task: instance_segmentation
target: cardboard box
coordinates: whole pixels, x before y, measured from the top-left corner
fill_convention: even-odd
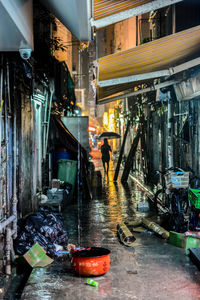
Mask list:
[[[186,254],[189,254],[189,250],[187,249],[194,248],[200,248],[200,239],[192,237],[185,237],[183,233],[179,233],[171,231],[170,230],[169,239],[169,243],[177,247],[184,248],[186,250]]]
[[[37,267],[44,267],[52,263],[53,261],[50,257],[46,255],[46,251],[37,243],[35,243],[23,256],[24,258],[32,268]]]

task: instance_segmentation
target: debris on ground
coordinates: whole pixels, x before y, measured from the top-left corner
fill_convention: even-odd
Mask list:
[[[63,225],[61,218],[50,211],[45,209],[41,207],[37,213],[30,215],[23,219],[19,220],[18,225],[18,235],[14,242],[14,250],[17,255],[23,255],[37,242],[46,252],[51,258],[55,258],[57,255],[57,251],[61,250],[60,246],[68,246],[68,236],[66,231]]]
[[[155,215],[150,217],[147,219],[151,220],[151,221],[156,223],[160,225],[164,222],[166,217],[164,216],[166,215]]]
[[[188,231],[184,233],[184,235],[185,237],[190,236],[190,237],[199,238],[200,240],[200,232],[198,231]]]
[[[138,274],[137,270],[127,270],[127,273],[130,274]]]
[[[138,226],[142,225],[142,218],[135,218],[135,220],[134,221],[130,221],[126,224],[129,226]]]
[[[133,230],[133,232],[143,233],[141,232],[146,232],[147,231],[146,228],[139,226],[140,227],[135,227],[131,230]]]
[[[146,202],[138,202],[137,205],[137,210],[140,212],[148,212],[149,210],[149,204],[146,200]]]
[[[92,279],[88,278],[87,280],[87,284],[95,287],[98,287],[99,283],[96,281]]]
[[[66,249],[61,249],[57,251],[57,255],[60,257],[61,255],[61,257],[66,255],[67,253],[69,258],[70,257],[71,257],[72,252],[75,251],[81,250],[83,249],[87,249],[85,248],[76,247],[74,244],[69,244],[64,248]]]
[[[153,231],[160,236],[165,239],[168,239],[169,237],[169,232],[156,223],[147,218],[143,218],[142,221],[143,225],[148,229],[152,230]]]
[[[117,225],[117,232],[121,242],[125,245],[128,246],[135,246],[136,244],[134,243],[136,239],[125,224],[122,222]]]
[[[23,256],[24,258],[27,262],[32,268],[40,267],[44,267],[52,263],[53,261],[50,257],[46,255],[46,251],[37,243],[35,243]]]

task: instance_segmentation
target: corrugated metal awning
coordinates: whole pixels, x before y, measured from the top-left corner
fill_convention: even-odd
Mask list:
[[[154,41],[117,53],[103,57],[97,60],[98,66],[98,77],[97,86],[108,86],[150,79],[170,75],[169,69],[196,57],[199,53],[200,49],[200,25],[187,30],[176,33]]]
[[[119,22],[128,18],[139,15],[168,6],[175,3],[182,1],[183,0],[93,0],[93,18],[91,21],[92,26],[99,28],[107,26],[114,23]]]

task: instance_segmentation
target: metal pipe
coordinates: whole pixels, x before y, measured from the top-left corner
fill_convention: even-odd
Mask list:
[[[16,217],[13,215],[11,216],[7,219],[4,221],[0,223],[0,232],[7,226],[13,222],[14,221]]]
[[[173,34],[176,33],[176,7],[174,3],[172,6],[172,32]]]
[[[52,83],[54,82],[50,83],[50,97],[49,104],[48,119],[47,127],[46,138],[45,152],[45,156],[46,158],[47,148],[48,141],[49,127],[51,113],[51,109],[52,101],[54,90],[54,83]]]
[[[48,92],[46,96],[45,99],[46,97],[45,106],[44,116],[43,127],[43,158],[45,161],[46,153],[46,139],[47,123],[47,112],[48,96]]]
[[[167,145],[168,151],[168,167],[171,168],[173,167],[173,130],[172,121],[173,123],[172,116],[172,109],[170,92],[168,92],[169,97],[168,102],[168,147]]]
[[[9,76],[10,78],[9,71],[9,64],[7,61],[7,93],[8,97],[9,111],[10,115],[11,113],[11,106],[10,91],[10,81]]]
[[[13,130],[13,195],[12,208],[12,212],[15,217],[15,219],[13,223],[13,231],[15,232],[14,237],[18,236],[17,235],[17,205],[18,201],[17,196],[16,179],[17,159],[17,124],[16,120],[17,108],[16,101],[14,101],[14,111]]]
[[[12,139],[10,138],[11,132],[11,106],[10,87],[10,77],[9,68],[9,64],[7,61],[6,66],[6,74],[7,90],[8,108],[6,112],[7,116],[7,121],[6,138],[6,142],[7,146],[6,151],[7,152],[6,159],[7,177],[7,212],[9,216],[11,213],[11,205],[10,201],[11,197],[12,181],[10,177],[12,177],[10,170],[10,165],[12,154],[12,148],[11,142],[12,144]],[[11,190],[10,188],[11,186]]]
[[[11,275],[11,238],[12,240],[11,232],[11,228],[9,227],[7,227],[6,232],[6,247],[5,251],[6,263],[6,274],[7,276]]]
[[[3,68],[1,69],[0,78],[0,105],[1,109],[0,110],[0,151],[2,154],[2,113],[3,97]],[[0,203],[2,203],[3,192],[3,188],[2,173],[2,166],[0,169],[0,195],[1,199]],[[3,66],[3,53],[1,56],[1,63]],[[0,155],[0,167],[1,165],[2,155]],[[1,210],[1,206],[0,208]]]
[[[49,186],[51,186],[52,178],[52,155],[53,154],[49,153]]]
[[[5,129],[4,127],[5,140],[6,150],[5,148],[6,154],[5,173],[5,182],[4,186],[5,192],[6,213],[8,215],[10,215],[10,202],[8,190],[9,180],[9,167],[8,169],[9,163],[9,131],[10,123],[9,121],[10,119],[8,115],[8,99],[9,98],[5,99]],[[5,74],[4,79],[4,97],[8,96],[7,95],[7,74]]]

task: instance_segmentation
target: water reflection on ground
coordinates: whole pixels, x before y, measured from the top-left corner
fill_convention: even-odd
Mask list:
[[[128,222],[134,220],[135,216],[145,216],[152,215],[154,212],[137,212],[137,202],[142,201],[146,201],[146,195],[131,181],[124,185],[119,181],[113,183],[114,171],[115,166],[111,165],[108,177],[103,171],[101,161],[97,160],[95,164],[96,169],[102,171],[102,187],[98,187],[93,191],[94,196],[92,200],[88,201],[80,201],[67,206],[63,213],[64,221],[69,237],[69,242],[82,246],[98,246],[107,248],[111,250],[111,267],[106,275],[94,278],[99,284],[98,288],[86,285],[86,278],[75,275],[71,268],[70,261],[61,262],[44,269],[34,271],[24,291],[22,299],[42,300],[53,299],[51,300],[68,299],[72,300],[97,299],[103,299],[116,300],[120,299],[155,300],[166,300],[170,299],[177,300],[195,300],[200,299],[199,294],[200,275],[199,272],[186,256],[183,249],[170,245],[164,240],[148,233],[134,233],[137,243],[141,245],[136,247],[126,247],[120,244],[117,235],[117,224],[122,221]],[[137,271],[136,274],[129,274],[128,271]]]

